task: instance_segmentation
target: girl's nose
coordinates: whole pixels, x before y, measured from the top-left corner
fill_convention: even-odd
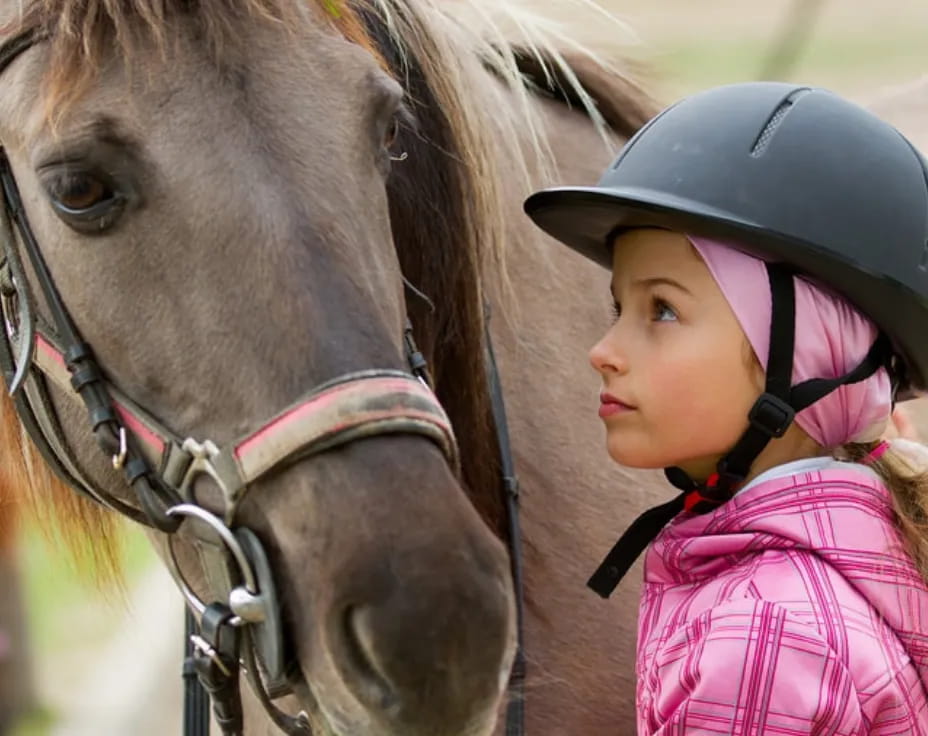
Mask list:
[[[592,347],[589,354],[590,362],[593,368],[602,375],[613,373],[625,373],[627,369],[627,362],[622,352],[618,349],[615,330],[611,329]]]

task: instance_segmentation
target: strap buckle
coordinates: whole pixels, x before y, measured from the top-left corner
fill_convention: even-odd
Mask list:
[[[220,449],[210,440],[206,440],[201,443],[189,436],[183,442],[180,449],[189,456],[190,462],[186,467],[178,488],[181,497],[188,503],[197,504],[194,494],[194,483],[199,475],[206,475],[214,481],[221,492],[224,504],[223,513],[225,524],[231,527],[240,498],[241,488],[233,485],[228,478],[217,466],[222,456]]]
[[[213,701],[213,715],[224,736],[243,733],[243,713],[239,686],[241,631],[233,622],[235,616],[230,609],[221,603],[214,603],[206,607],[200,621],[200,634],[192,633],[189,639],[193,646],[192,661],[200,682]]]
[[[783,400],[772,394],[764,392],[757,400],[750,411],[748,418],[752,426],[773,438],[778,438],[783,436],[792,422],[796,414],[795,409]]]

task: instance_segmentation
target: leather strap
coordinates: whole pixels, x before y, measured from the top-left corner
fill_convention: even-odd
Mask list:
[[[508,543],[516,606],[517,648],[508,685],[508,701],[506,713],[506,736],[521,736],[525,730],[525,704],[524,693],[527,670],[524,637],[524,584],[521,531],[519,512],[519,487],[511,445],[502,387],[489,328],[490,311],[488,305],[485,309],[485,328],[487,357],[486,368],[499,453],[502,491],[506,503],[508,526]]]
[[[192,638],[198,630],[196,619],[189,607],[184,606],[185,625],[184,646],[184,655],[182,675],[184,686],[183,736],[209,736],[209,695],[199,680],[194,659],[195,652]]]
[[[398,433],[418,434],[435,442],[453,467],[458,467],[457,448],[450,422],[429,388],[419,379],[405,372],[392,370],[369,370],[344,375],[313,390],[258,429],[221,448],[181,438],[111,385],[106,384],[118,422],[130,434],[149,467],[156,469],[166,485],[187,501],[195,502],[188,489],[195,463],[199,461],[224,489],[227,505],[223,515],[230,521],[249,484],[286,463],[370,436]],[[73,396],[71,375],[61,351],[49,336],[38,331],[33,361],[54,383]]]

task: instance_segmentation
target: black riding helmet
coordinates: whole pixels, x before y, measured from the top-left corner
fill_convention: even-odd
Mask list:
[[[652,119],[629,141],[595,187],[563,187],[536,192],[525,203],[525,212],[547,233],[607,268],[611,265],[610,243],[617,231],[638,227],[658,227],[730,241],[766,260],[774,304],[766,389],[751,411],[748,429],[708,481],[699,485],[677,468],[666,469],[669,480],[684,491],[677,499],[644,513],[621,538],[588,584],[606,597],[650,540],[682,508],[705,513],[730,498],[767,442],[784,433],[796,414],[842,384],[864,380],[882,366],[888,367],[898,387],[907,392],[928,387],[928,341],[922,334],[928,319],[928,163],[896,129],[862,109],[825,90],[780,83],[758,82],[718,87],[683,100]],[[795,311],[792,274],[802,272],[841,294],[875,322],[883,333],[861,364],[844,376],[816,379],[791,387]]]
[[[739,243],[766,259],[785,262],[842,294],[887,333],[907,365],[906,389],[928,389],[928,163],[909,141],[893,127],[859,107],[825,90],[771,82],[755,82],[718,87],[680,101],[651,120],[629,141],[595,187],[567,187],[542,190],[527,198],[524,211],[548,234],[597,262],[611,268],[610,236],[618,227],[661,227]]]

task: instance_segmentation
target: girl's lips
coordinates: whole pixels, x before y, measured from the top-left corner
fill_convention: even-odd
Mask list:
[[[598,412],[600,417],[604,418],[618,414],[633,411],[634,407],[605,392],[600,395],[601,404]]]

